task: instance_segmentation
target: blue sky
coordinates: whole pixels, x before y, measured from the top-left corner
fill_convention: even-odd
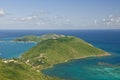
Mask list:
[[[120,29],[120,0],[0,0],[0,29]]]

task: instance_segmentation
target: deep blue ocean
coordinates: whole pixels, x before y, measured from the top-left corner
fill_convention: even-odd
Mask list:
[[[112,54],[113,55],[105,57],[97,58],[88,58],[84,59],[72,60],[66,63],[63,63],[55,65],[51,68],[44,70],[43,69],[43,73],[48,74],[46,75],[54,76],[65,79],[66,80],[120,80],[120,30],[116,30],[117,29],[113,30],[0,30],[0,57],[5,58],[19,57],[20,55],[32,47],[36,45],[35,43],[29,43],[11,42],[11,40],[16,38],[28,35],[35,35],[39,36],[45,34],[52,33],[68,35],[75,36],[81,38],[86,41],[97,47],[102,49]],[[102,65],[100,64],[101,62],[102,64]]]

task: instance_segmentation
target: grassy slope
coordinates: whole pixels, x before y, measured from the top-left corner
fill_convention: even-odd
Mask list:
[[[20,41],[28,42],[29,41],[40,42],[44,40],[57,38],[64,37],[64,35],[60,35],[52,34],[44,34],[46,35],[38,36],[31,36],[33,35],[29,36],[25,36],[18,38],[12,41],[17,41],[15,42]]]
[[[45,40],[40,43],[28,51],[24,54],[23,54],[21,58],[22,58],[23,61],[25,61],[29,60],[29,63],[33,66],[39,66],[41,68],[42,66],[42,68],[53,65],[54,64],[65,61],[71,59],[73,59],[83,57],[95,56],[99,55],[103,55],[107,54],[106,52],[100,49],[94,47],[82,40],[78,38],[74,37],[64,37],[56,39],[52,40],[54,39]],[[42,55],[41,54],[45,56],[41,57],[40,56]]]
[[[57,80],[59,79],[49,77],[45,75],[40,72],[38,72],[34,70],[29,66],[23,63],[13,63],[15,62],[4,63],[1,59],[0,62],[0,80]]]
[[[36,41],[36,42],[40,41],[40,37],[34,36],[23,36],[25,37],[18,38],[12,41],[23,41],[27,42],[28,41]]]
[[[19,62],[17,63],[12,62],[6,63],[4,63],[1,59],[0,62],[0,80],[59,80],[56,78],[52,78],[41,73],[43,72],[38,72],[35,70],[40,70],[53,65],[54,64],[68,60],[77,58],[86,57],[101,55],[109,54],[104,51],[100,49],[94,47],[82,40],[78,38],[74,37],[62,37],[58,35],[54,35],[50,34],[51,35],[45,35],[40,38],[38,37],[33,36],[29,36],[24,38],[18,39],[18,41],[34,41],[39,42],[40,39],[40,43],[39,43],[35,46],[23,54],[20,58]]]

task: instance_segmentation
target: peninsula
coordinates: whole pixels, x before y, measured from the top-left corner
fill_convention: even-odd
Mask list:
[[[18,58],[17,59],[12,61],[12,63],[8,60],[2,60],[0,61],[1,65],[0,64],[0,69],[2,69],[2,72],[0,72],[0,75],[4,75],[7,74],[7,76],[1,76],[4,78],[1,80],[6,80],[10,79],[11,76],[12,78],[15,73],[15,79],[11,78],[14,80],[33,80],[60,80],[57,78],[52,78],[42,73],[41,70],[52,66],[55,64],[56,64],[68,61],[72,59],[77,59],[89,57],[95,57],[106,56],[111,55],[105,51],[95,47],[94,46],[79,38],[73,36],[69,36],[53,34],[45,34],[47,35],[39,36],[26,36],[13,40],[14,41],[21,41],[26,42],[28,41],[37,42],[36,46],[33,47],[29,50],[23,54]],[[9,74],[9,73],[13,73],[13,74]],[[24,75],[24,77],[20,77]],[[5,71],[8,70],[8,72]],[[3,68],[5,67],[6,69]],[[33,74],[35,75],[32,75]]]

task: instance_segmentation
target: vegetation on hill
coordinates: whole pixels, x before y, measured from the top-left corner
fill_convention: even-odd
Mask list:
[[[0,80],[59,80],[57,78],[53,78],[41,73],[42,72],[38,72],[31,67],[25,64],[25,63],[13,61],[14,60],[3,60],[5,61],[1,60],[0,61]]]
[[[64,35],[60,35],[52,34],[44,34],[46,35],[38,36],[26,36],[19,38],[18,38],[12,41],[17,41],[15,42],[22,41],[26,42],[30,41],[39,42],[50,39],[56,39],[62,37],[66,37]]]
[[[102,56],[109,55],[108,53],[102,50],[97,48],[90,44],[79,38],[74,37],[72,36],[68,36],[52,34],[45,34],[47,35],[39,36],[27,36],[16,39],[13,41],[24,41],[24,42],[28,41],[32,41],[37,42],[37,45],[32,48],[23,54],[22,54],[20,58],[11,60],[7,60],[1,59],[0,62],[0,80],[58,80],[57,78],[53,78],[46,75],[41,72],[42,69],[46,68],[58,63],[65,62],[71,59],[76,59],[80,58],[91,57]]]
[[[102,50],[97,48],[86,42],[78,38],[70,36],[65,36],[67,37],[62,37],[55,39],[51,39],[43,40],[43,41],[39,43],[35,46],[22,55],[21,59],[27,63],[28,64],[35,67],[35,68],[40,69],[50,66],[54,65],[52,64],[56,64],[58,63],[67,61],[67,60],[79,58],[90,57],[101,56],[108,55],[108,53]]]

